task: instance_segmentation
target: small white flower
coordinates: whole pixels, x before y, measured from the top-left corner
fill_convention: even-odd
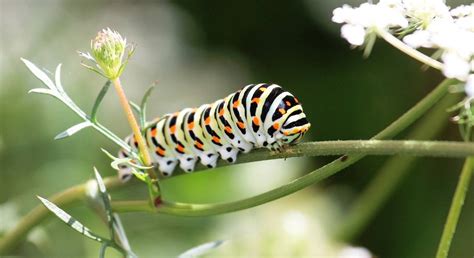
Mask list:
[[[466,81],[465,88],[464,87],[465,92],[469,99],[474,99],[474,74],[470,74],[467,79]]]
[[[471,68],[469,63],[455,52],[449,52],[449,51],[443,53],[442,58],[443,63],[444,63],[442,71],[445,76],[449,78],[455,78],[464,82],[467,78]]]
[[[461,5],[451,10],[450,9],[450,14],[454,17],[459,17],[474,16],[474,4],[470,4],[472,5]]]
[[[446,5],[444,0],[403,0],[402,2],[404,9],[405,7],[405,12],[406,16],[410,18],[411,22],[416,23],[421,23],[422,27],[426,27],[430,24],[432,20],[438,17],[450,17],[449,11],[449,7]]]
[[[422,47],[429,48],[433,47],[433,45],[431,41],[431,35],[428,31],[424,30],[418,30],[413,33],[408,35],[403,38],[403,40],[405,43],[413,48],[417,48]]]
[[[346,24],[341,27],[341,36],[347,40],[350,44],[356,46],[362,46],[365,40],[366,32],[365,28],[359,25],[347,24]]]
[[[353,8],[346,4],[341,7],[339,7],[333,10],[333,14],[332,21],[336,23],[346,23],[351,21],[354,14],[355,13]]]
[[[403,28],[408,26],[408,20],[403,15],[402,10],[397,3],[399,1],[393,0],[389,1],[383,1],[377,4],[365,3],[361,4],[359,7],[355,8],[345,5],[334,10],[332,20],[337,23],[347,23],[341,29],[341,35],[353,45],[362,45],[367,34],[376,32],[378,30],[386,30],[390,28],[399,27]]]
[[[449,78],[455,78],[463,81],[466,80],[467,76],[473,69],[471,63],[473,61],[474,53],[474,32],[463,28],[451,17],[446,18],[434,18],[425,30],[418,30],[411,34],[404,37],[403,41],[410,46],[414,48],[423,47],[439,49],[443,51],[441,58],[443,62],[443,67],[442,71],[445,76]]]
[[[474,33],[474,4],[468,5],[470,6],[463,5],[451,10],[451,14],[455,19],[455,21],[456,25],[460,28]]]

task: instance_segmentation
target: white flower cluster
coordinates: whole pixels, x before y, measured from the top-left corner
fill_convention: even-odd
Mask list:
[[[422,48],[433,49],[442,63],[441,70],[446,77],[453,78],[466,82],[465,91],[469,98],[474,99],[474,4],[468,5],[462,5],[453,9],[447,6],[444,0],[381,0],[377,3],[364,3],[355,8],[345,5],[334,10],[332,20],[337,23],[343,23],[341,34],[350,44],[358,46],[366,44],[368,35],[381,35],[385,33],[399,34],[405,44],[409,46],[414,50]]]

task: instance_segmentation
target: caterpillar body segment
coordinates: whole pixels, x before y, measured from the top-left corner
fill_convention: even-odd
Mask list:
[[[279,85],[262,83],[247,85],[242,89],[210,104],[204,104],[197,108],[187,108],[172,114],[168,114],[152,123],[145,133],[148,149],[163,176],[170,176],[178,165],[184,172],[192,172],[197,161],[210,168],[215,168],[219,157],[231,163],[235,162],[239,152],[247,153],[254,148],[266,148],[279,151],[283,146],[297,143],[308,130],[310,125],[298,100],[290,93],[282,89]],[[125,165],[121,165],[118,175],[124,180],[131,178],[131,169]],[[125,140],[135,152],[138,146],[132,134]],[[118,156],[122,158],[131,156],[122,149]]]

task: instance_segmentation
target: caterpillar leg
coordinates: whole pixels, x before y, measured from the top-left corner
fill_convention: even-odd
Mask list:
[[[222,159],[223,159],[229,162],[229,163],[233,163],[237,160],[237,156],[239,152],[239,150],[235,148],[231,145],[223,145],[222,148],[219,148],[218,151]]]
[[[193,171],[196,163],[197,161],[197,157],[194,155],[181,155],[179,158],[180,167],[183,171],[188,172],[188,173]]]
[[[202,152],[199,156],[201,164],[209,168],[215,168],[217,164],[217,161],[219,157],[219,154],[209,151],[204,151],[206,152]]]
[[[174,170],[178,163],[178,161],[176,158],[162,157],[164,158],[160,158],[157,160],[158,164],[158,168],[162,175],[166,177],[169,176],[171,176]]]
[[[122,182],[125,182],[129,180],[134,176],[130,167],[126,165],[121,165],[119,166],[118,175],[119,177]],[[118,157],[122,159],[122,158],[126,158],[130,157],[126,154],[124,150],[120,150],[118,154]]]

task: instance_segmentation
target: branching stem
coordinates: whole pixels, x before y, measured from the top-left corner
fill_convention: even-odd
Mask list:
[[[218,204],[184,204],[176,203],[170,204],[165,202],[156,209],[147,203],[125,203],[115,203],[115,209],[118,211],[129,211],[139,207],[135,210],[144,210],[143,207],[148,207],[148,210],[174,214],[193,216],[223,213],[252,207],[281,197],[295,192],[332,175],[338,172],[366,156],[367,155],[358,153],[342,157],[304,176],[293,181],[288,184],[262,194],[246,199],[234,202]],[[413,123],[444,96],[448,92],[449,86],[457,82],[456,80],[447,79],[440,84],[436,88],[413,107],[390,125],[372,138],[374,140],[389,139],[396,135]],[[45,208],[38,206],[23,218],[20,221],[12,230],[6,233],[0,241],[0,254],[6,254],[16,246],[27,234],[33,227],[45,219],[49,214]],[[60,206],[63,206],[84,198],[85,194],[85,184],[75,186],[58,194],[50,200]],[[117,178],[114,178],[105,180],[106,187],[110,190],[120,185],[120,183]],[[124,210],[127,205],[129,210]]]

